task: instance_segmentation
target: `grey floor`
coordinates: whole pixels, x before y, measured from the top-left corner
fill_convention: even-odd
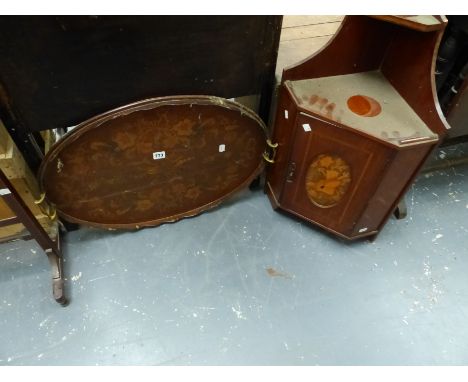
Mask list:
[[[439,365],[468,364],[468,164],[420,175],[407,196],[409,216],[404,220],[391,219],[375,242],[364,241],[347,244],[303,223],[273,211],[263,193],[246,191],[221,207],[194,218],[133,233],[81,229],[64,236],[68,296],[72,297],[70,305],[62,309],[51,297],[48,263],[45,256],[33,242],[18,241],[0,246],[0,365],[357,365]],[[468,144],[438,150],[431,161],[436,164],[468,153]]]

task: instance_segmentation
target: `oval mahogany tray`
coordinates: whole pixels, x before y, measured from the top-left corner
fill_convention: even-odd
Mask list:
[[[40,185],[49,203],[56,207],[58,214],[67,221],[104,228],[137,228],[156,225],[194,215],[213,207],[248,185],[263,169],[262,155],[266,145],[266,127],[257,115],[240,104],[220,98],[208,96],[175,96],[149,99],[118,108],[85,121],[67,134],[50,149],[41,165],[39,172]]]

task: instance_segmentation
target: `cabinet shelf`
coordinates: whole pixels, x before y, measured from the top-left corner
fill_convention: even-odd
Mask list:
[[[325,119],[365,133],[380,140],[385,141],[397,146],[404,146],[425,141],[438,141],[438,135],[432,132],[379,70],[366,72],[293,81],[286,81],[285,85],[293,95],[299,107]]]

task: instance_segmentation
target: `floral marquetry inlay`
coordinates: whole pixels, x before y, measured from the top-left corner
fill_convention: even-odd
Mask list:
[[[323,154],[318,156],[313,160],[308,169],[305,180],[306,191],[311,202],[320,207],[327,208],[335,206],[345,195],[351,182],[351,173],[349,165],[343,159],[338,156],[329,154]]]

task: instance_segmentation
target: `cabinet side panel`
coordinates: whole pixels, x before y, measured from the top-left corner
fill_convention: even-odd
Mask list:
[[[407,149],[395,152],[395,156],[389,164],[375,193],[370,200],[363,214],[358,221],[354,230],[355,235],[363,233],[361,232],[378,230],[383,226],[408,188],[412,183],[419,169],[424,162],[424,160],[434,146],[432,145],[421,145]]]
[[[449,127],[441,111],[436,94],[434,76],[435,58],[441,37],[441,31],[424,33],[404,28],[400,28],[395,32],[395,36],[390,45],[380,70],[400,94],[432,131],[440,135],[445,135]]]
[[[273,164],[269,164],[267,169],[266,188],[267,193],[272,193],[277,202],[280,200],[282,190],[285,181],[291,147],[292,138],[294,134],[294,129],[297,112],[290,95],[286,88],[282,85],[280,88],[280,99],[277,108],[272,137],[272,142],[278,144]]]

